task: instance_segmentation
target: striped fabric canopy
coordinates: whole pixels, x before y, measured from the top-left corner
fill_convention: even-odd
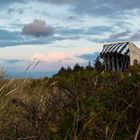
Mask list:
[[[104,45],[103,49],[101,53],[101,54],[114,53],[118,53],[124,55],[129,55],[129,46],[128,48],[129,42],[123,42],[125,43],[121,43],[109,44]]]

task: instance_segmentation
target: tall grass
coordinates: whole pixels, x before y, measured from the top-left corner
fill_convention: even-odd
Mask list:
[[[107,72],[100,73],[95,70],[81,70],[61,73],[49,79],[47,78],[35,80],[31,79],[5,79],[2,73],[0,77],[0,139],[3,140],[94,140],[139,140],[140,122],[140,68],[130,68],[128,72],[115,74]]]

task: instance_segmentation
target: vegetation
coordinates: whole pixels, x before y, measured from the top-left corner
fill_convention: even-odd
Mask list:
[[[12,79],[6,80],[1,74],[0,79],[0,136],[1,140],[139,140],[140,136],[139,134],[140,128],[140,66],[131,66],[126,72],[120,73],[112,73],[103,71],[102,66],[99,62],[95,69],[89,64],[86,68],[80,67],[77,63],[73,69],[69,68],[61,68],[58,74],[49,79],[47,78],[33,80],[33,79]]]

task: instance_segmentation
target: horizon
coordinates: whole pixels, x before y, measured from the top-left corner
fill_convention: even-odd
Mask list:
[[[103,0],[34,0],[5,0],[0,0],[0,47],[0,68],[4,68],[8,76],[12,77],[14,76],[23,78],[27,77],[38,78],[54,75],[62,66],[66,67],[69,66],[73,67],[77,63],[83,66],[87,65],[89,61],[94,61],[96,57],[102,49],[104,43],[121,42],[133,42],[140,49],[140,15],[139,17],[140,9],[140,0],[117,0],[119,1],[111,0],[107,1]],[[28,66],[30,66],[28,70]]]

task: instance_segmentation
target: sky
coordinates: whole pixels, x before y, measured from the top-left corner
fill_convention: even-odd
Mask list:
[[[90,60],[93,63],[96,57],[102,49],[104,43],[112,42],[127,41],[131,41],[136,44],[137,47],[140,47],[140,0],[0,0],[0,68],[4,69],[7,76],[11,77],[15,76],[19,78],[30,77],[34,78],[38,78],[46,76],[50,76],[56,73],[62,66],[66,67],[69,66],[73,67],[77,62],[83,66],[87,65]]]

